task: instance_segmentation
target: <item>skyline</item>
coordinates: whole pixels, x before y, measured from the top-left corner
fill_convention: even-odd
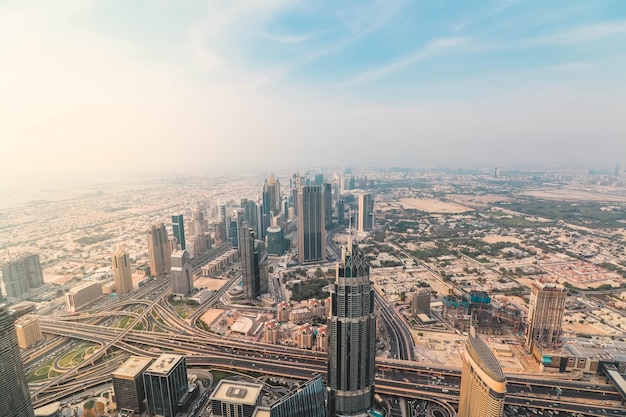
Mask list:
[[[621,119],[625,106],[626,4],[618,1],[574,1],[556,5],[536,1],[415,3],[410,1],[337,3],[269,0],[216,2],[54,2],[6,2],[0,5],[0,35],[13,41],[0,45],[0,60],[5,71],[0,104],[5,120],[0,127],[6,159],[0,170],[1,187],[62,179],[105,178],[144,174],[218,174],[244,169],[269,170],[297,165],[520,166],[613,166],[626,152],[626,127]]]

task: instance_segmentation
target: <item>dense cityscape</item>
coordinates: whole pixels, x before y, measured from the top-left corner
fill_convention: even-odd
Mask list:
[[[626,333],[626,195],[620,166],[612,170],[524,171],[495,168],[480,170],[426,170],[403,168],[320,168],[297,173],[277,172],[259,176],[143,178],[127,183],[100,183],[88,187],[42,192],[36,200],[3,209],[0,213],[3,306],[0,311],[3,374],[0,407],[1,416],[329,416],[581,416],[626,415]]]

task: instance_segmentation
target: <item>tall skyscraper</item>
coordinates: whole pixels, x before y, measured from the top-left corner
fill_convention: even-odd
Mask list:
[[[328,395],[328,417],[345,416],[362,416],[374,405],[374,397],[376,321],[374,311],[374,294],[369,277],[369,266],[362,251],[350,240],[347,247],[342,248],[342,260],[337,266],[336,281],[331,292],[331,308],[329,328]]]
[[[183,215],[182,214],[178,215],[172,215],[172,225],[173,235],[176,239],[179,246],[181,250],[186,250],[184,223]]]
[[[253,230],[249,228],[246,222],[243,222],[239,234],[239,244],[243,290],[245,300],[250,301],[254,301],[262,292],[266,290],[267,284],[266,270],[267,256],[265,249],[264,242],[260,241],[254,239],[255,235]]]
[[[506,389],[506,380],[499,362],[490,349],[476,334],[472,326],[465,351],[462,355],[462,374],[461,378],[458,417],[500,417],[504,415],[504,404]]]
[[[191,294],[193,287],[193,273],[189,253],[185,250],[179,250],[172,253],[171,258],[170,280],[172,288],[172,292],[175,294],[179,294],[183,296],[187,296]]]
[[[117,248],[112,257],[112,265],[114,276],[115,289],[118,294],[126,294],[132,290],[132,278],[128,253],[126,253],[120,244]]]
[[[567,291],[563,285],[552,282],[534,281],[532,284],[527,325],[526,330],[526,338],[525,347],[530,352],[535,343],[544,344],[552,344],[558,342],[560,336]]]
[[[5,305],[0,305],[0,416],[23,417],[34,417],[34,412],[31,400],[14,325],[15,318],[14,313],[9,311]]]
[[[254,232],[249,228],[247,223],[244,222],[239,232],[239,245],[241,265],[242,283],[245,300],[249,301],[253,301],[256,297],[260,295],[260,284],[256,278],[257,265],[255,265],[255,257]]]
[[[184,356],[169,354],[163,354],[146,369],[143,376],[149,415],[158,415],[166,417],[175,417],[179,410],[178,403],[188,391],[188,382],[186,362]]]
[[[116,399],[117,410],[132,413],[142,413],[145,409],[144,401],[145,395],[145,391],[143,379],[143,373],[149,367],[152,362],[151,358],[132,356],[116,370],[112,374],[112,384]]]
[[[324,406],[325,402],[324,385],[321,376],[317,376],[301,385],[296,389],[280,399],[271,406],[270,417],[325,417],[326,411]]]
[[[6,294],[8,298],[12,298],[18,301],[28,297],[33,289],[40,287],[44,284],[42,271],[38,254],[29,254],[8,262],[2,266],[3,280],[5,284]]]
[[[372,197],[370,193],[363,193],[359,195],[358,227],[358,231],[365,231],[373,229],[373,202]]]
[[[162,222],[159,226],[153,225],[147,234],[150,265],[150,270],[153,275],[158,277],[168,273],[171,267],[170,260],[171,251],[170,251],[168,235],[165,225]]]
[[[309,262],[326,261],[326,244],[325,217],[323,192],[321,186],[302,186],[298,195],[298,205],[299,209],[298,222],[298,260],[300,264]]]
[[[332,189],[330,183],[325,183],[322,185],[323,191],[323,199],[325,219],[325,227],[328,228],[332,225]]]

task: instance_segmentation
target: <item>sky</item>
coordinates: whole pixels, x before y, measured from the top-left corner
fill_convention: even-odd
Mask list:
[[[170,1],[160,0],[40,0],[0,0],[0,151],[0,186],[97,177],[179,173],[216,174],[258,169],[267,171],[300,166],[351,165],[550,167],[612,167],[617,161],[626,167],[626,0],[529,0],[485,1],[463,0],[387,0],[383,1],[277,0]]]

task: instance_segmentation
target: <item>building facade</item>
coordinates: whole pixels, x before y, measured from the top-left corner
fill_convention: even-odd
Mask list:
[[[116,292],[119,294],[126,294],[132,290],[132,277],[130,265],[130,260],[127,252],[119,244],[112,258],[112,267],[114,275],[114,280]]]
[[[248,226],[247,222],[244,222],[239,232],[239,248],[241,265],[242,283],[243,296],[246,301],[254,301],[261,293],[259,264],[256,262],[255,249],[254,231]]]
[[[9,311],[5,305],[0,305],[0,416],[23,417],[34,417],[34,412],[17,338],[14,322],[15,318],[14,313]]]
[[[132,356],[115,371],[112,374],[112,383],[114,392],[116,399],[117,410],[122,411],[141,414],[145,409],[145,389],[143,379],[143,374],[152,362],[151,358]]]
[[[374,217],[373,210],[373,204],[372,195],[369,193],[363,193],[359,195],[358,210],[358,231],[365,231],[373,229],[373,221]]]
[[[321,376],[317,376],[300,386],[294,391],[281,398],[271,406],[270,417],[323,417],[326,415],[324,386]]]
[[[73,288],[69,292],[65,294],[67,311],[71,313],[75,312],[86,306],[91,304],[98,300],[103,296],[102,285],[96,282],[87,282]]]
[[[471,328],[465,352],[461,355],[463,360],[459,403],[458,417],[502,417],[504,413],[504,405],[506,389],[506,380],[499,362],[488,346],[475,333],[473,328]]]
[[[362,251],[350,240],[347,247],[342,248],[342,261],[337,265],[336,282],[331,292],[331,314],[328,328],[329,332],[328,343],[329,356],[328,367],[328,417],[365,415],[374,405],[374,397],[376,321],[374,311],[374,295],[369,276],[369,266]]]
[[[154,415],[159,415],[165,417],[175,417],[180,410],[178,403],[182,400],[188,390],[188,382],[186,362],[184,356],[169,354],[163,354],[158,358],[147,368],[143,374],[143,379],[145,388],[149,414]]]
[[[261,396],[263,384],[242,381],[226,380],[222,379],[212,393],[209,399],[210,403],[210,408],[214,417],[252,417],[257,407],[261,405]]]
[[[302,186],[298,195],[298,228],[297,232],[298,236],[298,260],[300,264],[312,262],[320,262],[326,260],[326,242],[325,219],[323,191],[321,186]]]
[[[2,266],[2,270],[3,280],[5,284],[5,290],[8,298],[16,301],[20,301],[28,297],[33,289],[40,287],[44,285],[42,270],[38,254],[29,254],[8,262]]]
[[[25,349],[43,339],[39,319],[34,316],[27,316],[16,320],[15,327],[19,348]]]
[[[193,287],[193,271],[189,254],[186,250],[179,250],[172,253],[171,258],[170,280],[173,293],[184,296],[188,296],[192,293]]]
[[[176,239],[178,246],[181,250],[185,250],[186,248],[185,232],[183,215],[182,214],[178,215],[172,215],[172,225],[173,237]]]
[[[430,314],[431,287],[425,288],[418,288],[414,294],[411,300],[411,312],[413,317],[417,317],[417,315],[422,314]]]
[[[152,274],[157,277],[162,276],[168,273],[171,267],[170,259],[171,251],[167,231],[165,226],[162,222],[160,225],[153,225],[147,234],[149,258],[150,262],[150,269]]]
[[[560,284],[552,282],[534,281],[532,284],[527,325],[526,330],[526,339],[525,346],[528,351],[532,351],[533,345],[537,343],[542,344],[554,344],[558,342],[560,336],[567,292],[566,288]]]

